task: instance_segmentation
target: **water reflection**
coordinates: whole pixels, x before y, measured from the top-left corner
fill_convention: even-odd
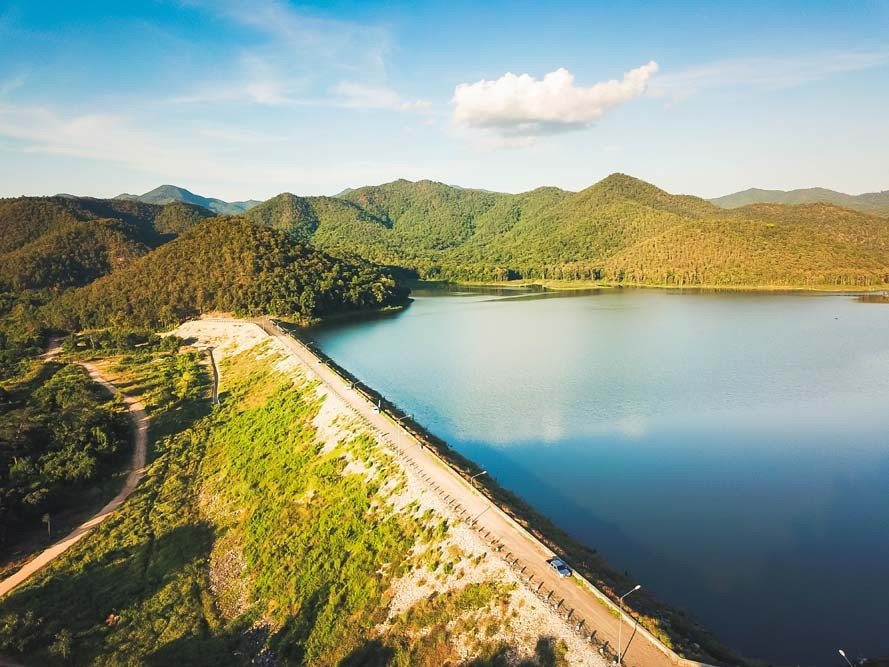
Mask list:
[[[889,549],[889,307],[858,302],[854,297],[601,289],[590,294],[475,290],[454,294],[421,292],[399,317],[338,324],[315,332],[319,344],[337,361],[418,417],[426,426],[485,467],[561,525],[673,603],[693,610],[724,639],[747,653],[777,661],[830,665],[838,644],[874,654],[889,653],[889,579],[885,570]]]

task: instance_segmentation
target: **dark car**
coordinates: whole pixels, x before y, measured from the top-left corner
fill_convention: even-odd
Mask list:
[[[554,558],[547,561],[547,562],[553,569],[557,571],[560,576],[564,578],[571,576],[572,572],[571,568],[567,566],[565,562],[558,558]]]

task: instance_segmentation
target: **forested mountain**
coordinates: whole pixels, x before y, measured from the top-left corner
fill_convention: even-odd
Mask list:
[[[123,200],[131,200],[154,204],[167,204],[173,202],[180,202],[200,206],[219,215],[235,215],[248,210],[262,202],[255,200],[228,202],[215,198],[209,198],[194,194],[188,190],[177,186],[169,185],[162,185],[142,195],[124,194],[119,195],[114,199]]]
[[[102,219],[119,221],[128,225],[132,240],[140,242],[150,247],[156,247],[203,219],[210,217],[212,213],[200,207],[179,202],[162,205],[158,205],[126,200],[109,200],[56,196],[52,197],[25,197],[0,199],[0,255],[15,250],[36,240],[46,233],[59,231],[68,224],[76,222],[89,222]]]
[[[213,218],[121,269],[78,290],[68,292],[44,308],[43,317],[50,326],[68,330],[107,326],[156,328],[212,311],[232,312],[243,315],[274,314],[306,319],[348,311],[375,308],[403,303],[407,295],[392,278],[366,262],[335,259],[277,230],[240,218]]]
[[[0,291],[71,287],[86,284],[129,263],[210,215],[201,208],[180,203],[158,206],[134,202],[53,197],[0,200]]]
[[[759,204],[727,209],[696,197],[669,194],[650,184],[617,173],[575,194],[551,186],[516,195],[459,188],[429,181],[403,181],[348,190],[335,197],[302,197],[284,192],[242,214],[251,222],[286,234],[289,242],[307,242],[352,264],[357,256],[376,263],[415,272],[419,277],[459,280],[556,279],[651,284],[733,286],[874,286],[889,283],[889,219],[827,204],[794,205]],[[125,269],[141,256],[190,229],[211,214],[203,207],[176,201],[163,206],[122,199],[106,200],[53,197],[0,200],[0,291],[82,286],[106,274]],[[206,235],[220,221],[200,225]]]
[[[380,263],[412,269],[421,277],[472,280],[499,280],[511,278],[587,279],[614,282],[681,285],[866,286],[889,283],[889,220],[829,205],[789,206],[750,206],[728,211],[698,197],[668,194],[655,186],[617,173],[576,194],[551,187],[515,195],[462,189],[428,181],[401,181],[346,191],[335,197],[299,197],[285,192],[246,213],[251,220],[282,230],[334,253],[354,253]]]
[[[735,208],[758,203],[776,203],[794,205],[798,204],[827,203],[874,215],[889,216],[889,190],[858,195],[851,195],[823,188],[809,188],[786,191],[752,188],[709,200],[716,205],[726,208]]]

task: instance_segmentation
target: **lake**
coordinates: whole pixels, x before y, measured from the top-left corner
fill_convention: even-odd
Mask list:
[[[851,655],[889,656],[889,304],[863,303],[848,295],[685,292],[617,288],[583,293],[492,290],[415,292],[415,302],[397,315],[337,323],[314,329],[311,335],[331,358],[395,402],[458,451],[485,467],[495,478],[669,604],[689,610],[728,645],[749,656],[787,664],[838,665],[841,646]]]

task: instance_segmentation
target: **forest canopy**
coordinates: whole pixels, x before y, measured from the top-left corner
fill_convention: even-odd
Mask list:
[[[336,259],[279,231],[239,218],[215,218],[201,224],[121,270],[106,276],[80,289],[68,292],[44,307],[42,315],[48,326],[71,331],[99,327],[164,327],[207,312],[217,311],[246,316],[269,314],[294,317],[305,320],[338,313],[398,305],[406,299],[408,292],[377,267],[361,260]]]

